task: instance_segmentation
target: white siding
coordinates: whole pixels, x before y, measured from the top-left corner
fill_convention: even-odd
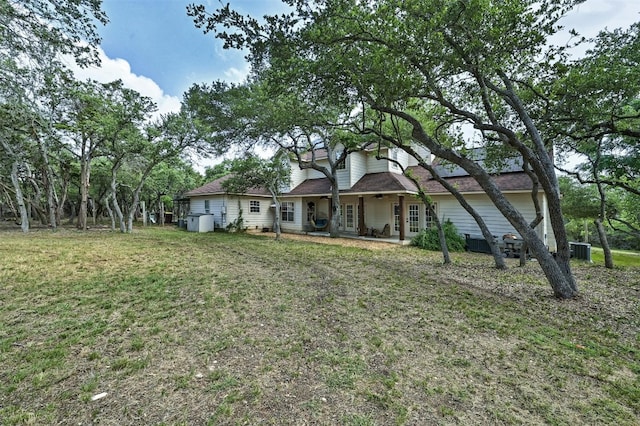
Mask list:
[[[367,158],[367,173],[376,173],[385,172],[389,171],[389,162],[385,160],[376,160],[376,152],[369,152]],[[381,155],[386,156],[386,150],[382,152],[381,151]]]
[[[243,216],[244,224],[247,229],[261,229],[265,227],[271,228],[273,225],[274,213],[274,209],[271,209],[272,202],[271,198],[257,197],[246,196],[241,198],[241,204],[243,212]],[[250,201],[259,201],[260,213],[250,213]],[[231,204],[235,203],[237,210],[237,202],[235,199]]]
[[[226,195],[212,195],[210,196],[204,196],[190,199],[190,213],[207,213],[205,210],[205,200],[209,200],[209,213],[214,215],[215,228],[221,228],[226,226],[225,219],[225,215],[223,214],[222,207],[225,203]]]
[[[212,198],[210,202],[210,209],[214,216],[214,222],[216,228],[225,228],[228,222],[227,221],[228,217],[225,213],[224,207],[227,203],[228,196],[224,195],[220,195]]]
[[[381,199],[377,199],[371,196],[365,196],[365,227],[370,228],[375,228],[381,231],[385,224],[390,224],[392,235],[394,232],[393,209],[393,205],[395,201],[395,197],[385,197]]]
[[[347,189],[351,188],[352,184],[350,178],[349,170],[347,169],[343,169],[341,170],[337,170],[336,173],[336,179],[338,184],[338,188],[343,189]]]
[[[474,195],[465,195],[465,198],[484,220],[491,233],[495,236],[500,237],[507,233],[518,233],[508,221],[497,209],[485,194],[476,194]],[[473,234],[477,235],[481,234],[479,227],[475,221],[459,204],[452,196],[432,196],[433,201],[438,204],[438,216],[441,221],[449,219],[455,224],[460,234]],[[508,198],[515,208],[519,210],[526,220],[530,222],[535,218],[535,209],[529,194],[507,194]],[[555,251],[555,242],[549,232],[545,232],[545,221],[537,227],[537,233],[546,243],[551,251]]]
[[[204,202],[205,198],[190,198],[190,213],[205,213]]]
[[[306,169],[307,175],[307,179],[312,179],[325,178],[326,176],[322,173],[319,171],[312,169],[308,169],[307,171]]]
[[[307,179],[307,170],[301,170],[296,162],[290,162],[291,175],[290,184],[291,188],[289,190],[294,188],[301,184],[305,180]]]
[[[350,160],[348,165],[348,169],[351,177],[351,186],[355,185],[367,172],[367,152],[358,152],[350,154]]]
[[[431,155],[429,150],[424,147],[423,146],[414,144],[413,148],[419,156],[423,158],[428,161],[429,164],[431,164]],[[417,166],[418,162],[414,157],[410,156],[409,155],[408,161],[408,165],[411,166]]]
[[[298,233],[304,231],[303,224],[303,215],[306,215],[306,209],[307,208],[303,209],[302,198],[287,198],[285,201],[294,203],[294,222],[281,222],[281,228],[282,232]]]

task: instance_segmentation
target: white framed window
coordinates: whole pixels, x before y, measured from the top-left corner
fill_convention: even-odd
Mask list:
[[[281,203],[281,220],[284,222],[294,222],[294,204],[295,203],[286,201]]]
[[[260,201],[258,200],[250,200],[249,203],[249,212],[252,213],[260,213]]]
[[[346,221],[346,227],[349,228],[354,228],[354,222],[355,224],[354,215],[354,205],[352,204],[347,204],[346,207],[346,213],[345,217]]]
[[[415,233],[419,231],[419,205],[417,204],[410,204],[409,207],[409,232]]]
[[[393,205],[394,227],[395,232],[400,230],[400,209],[399,204],[398,205],[397,203]]]
[[[392,148],[391,150],[391,154],[390,156],[393,161],[391,163],[391,168],[394,169],[398,169],[399,167],[398,162],[397,164],[398,158],[398,148]]]
[[[210,213],[210,200],[206,199],[208,200],[204,200],[204,208],[206,214]]]
[[[434,217],[431,212],[431,211],[427,205],[425,208],[425,226],[427,229],[432,227],[434,222]],[[437,214],[437,203],[432,203],[432,207],[434,212]]]
[[[346,157],[343,162],[339,163],[336,167],[336,170],[342,170],[346,169],[346,165],[347,159]],[[335,160],[338,161],[338,159],[342,156],[344,151],[342,150],[340,150],[335,152]]]

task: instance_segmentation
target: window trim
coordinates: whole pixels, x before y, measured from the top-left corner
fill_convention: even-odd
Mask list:
[[[281,204],[281,211],[280,213],[282,222],[292,223],[295,222],[295,203],[290,201],[282,201]]]

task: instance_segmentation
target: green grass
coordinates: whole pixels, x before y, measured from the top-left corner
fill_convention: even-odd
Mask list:
[[[519,269],[517,259],[507,259],[510,269],[496,272],[489,256],[456,252],[451,266],[442,266],[440,255],[409,247],[385,245],[368,249],[285,239],[279,243],[263,235],[193,234],[168,228],[137,230],[132,236],[109,232],[1,233],[0,241],[0,425],[93,423],[144,424],[315,424],[376,425],[449,424],[600,424],[631,425],[640,424],[640,312],[637,301],[640,286],[640,265],[608,270],[595,264],[575,263],[572,268],[580,287],[580,298],[557,302],[535,261]]]
[[[633,251],[617,250],[612,250],[613,259],[615,267],[640,267],[640,252]],[[592,262],[597,265],[604,265],[604,256],[602,248],[591,246],[591,252]]]

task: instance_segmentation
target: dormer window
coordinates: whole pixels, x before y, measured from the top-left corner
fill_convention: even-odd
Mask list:
[[[398,148],[392,148],[390,154],[391,162],[391,168],[393,169],[397,169],[399,168],[398,161]]]
[[[337,170],[341,170],[346,169],[346,163],[347,159],[345,158],[341,163],[337,164],[336,169]],[[335,161],[339,161],[337,160],[340,159],[343,154],[344,151],[342,150],[337,150],[339,151],[335,151]]]

